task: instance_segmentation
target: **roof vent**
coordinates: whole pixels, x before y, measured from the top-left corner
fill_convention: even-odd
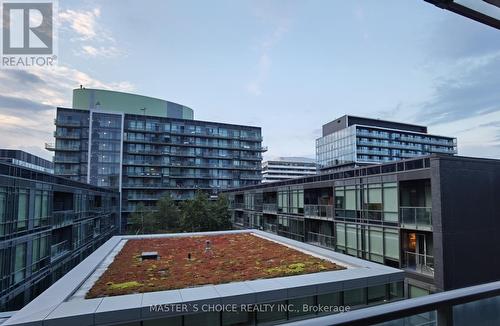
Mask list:
[[[147,260],[158,260],[159,256],[158,257],[158,252],[142,252],[141,257],[142,261]]]

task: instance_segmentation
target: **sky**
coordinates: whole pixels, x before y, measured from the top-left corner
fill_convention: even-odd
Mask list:
[[[0,70],[0,147],[22,149],[49,159],[53,155],[44,149],[44,143],[53,141],[55,106],[71,106],[71,90],[80,86],[131,92],[177,102],[195,109],[195,119],[258,126],[262,127],[266,159],[281,156],[302,156],[314,158],[315,139],[321,136],[321,125],[346,114],[428,125],[430,133],[457,137],[459,155],[500,158],[500,31],[436,7],[422,0],[272,0],[268,1],[222,0],[205,1],[135,0],[60,0],[58,20],[58,65],[52,69]]]

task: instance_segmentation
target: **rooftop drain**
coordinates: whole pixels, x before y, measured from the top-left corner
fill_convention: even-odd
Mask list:
[[[141,257],[142,261],[147,260],[158,260],[159,257],[158,252],[142,252]]]

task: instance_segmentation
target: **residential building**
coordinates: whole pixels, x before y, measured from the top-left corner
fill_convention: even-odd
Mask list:
[[[299,157],[280,157],[274,160],[270,160],[262,162],[262,183],[284,180],[297,177],[311,175],[316,175],[316,164],[314,159]]]
[[[199,189],[214,195],[223,189],[260,184],[262,152],[266,150],[262,145],[261,128],[248,126],[193,120],[193,110],[175,103],[133,94],[82,88],[73,91],[73,108],[57,108],[55,144],[47,144],[47,149],[54,151],[55,174],[95,185],[119,190],[122,197],[122,224],[125,228],[127,214],[134,211],[140,202],[144,203],[147,209],[153,208],[156,202],[162,195],[169,194],[175,200],[191,199]]]
[[[434,153],[453,155],[457,154],[457,142],[456,138],[427,134],[427,127],[418,125],[345,115],[322,126],[322,136],[316,140],[316,160],[319,167],[322,171],[337,170],[343,168],[387,162],[427,155]]]
[[[345,255],[261,231],[238,230],[213,232],[130,236],[116,236],[112,238],[35,300],[4,322],[3,326],[40,325],[117,325],[140,326],[167,325],[228,325],[273,325],[335,313],[334,308],[357,310],[370,306],[383,305],[402,299],[404,273],[400,270]],[[307,256],[301,266],[313,259],[320,259],[344,266],[341,270],[327,271],[279,276],[273,278],[255,279],[251,277],[260,263],[264,269],[267,263],[280,265],[280,261],[261,261],[258,253],[251,259],[241,252],[242,257],[217,256],[206,253],[204,243],[211,241],[213,253],[222,253],[236,237],[241,235],[259,239],[261,244],[281,247],[288,252]],[[200,251],[192,251],[193,261],[183,255],[183,264],[196,264],[198,260],[221,259],[217,262],[227,267],[216,270],[221,282],[195,286],[188,282],[198,279],[187,274],[181,275],[170,274],[163,266],[171,266],[177,262],[167,262],[160,254],[160,250],[168,254],[169,241],[181,241],[191,238],[201,243]],[[181,278],[191,285],[183,287],[174,286],[170,289],[159,289],[152,286],[142,287],[128,265],[117,263],[123,270],[124,275],[131,275],[129,283],[113,283],[100,289],[106,291],[106,295],[98,297],[91,295],[95,286],[108,271],[109,265],[123,259],[133,260],[135,265],[147,267],[151,273],[162,275],[163,284],[176,284]],[[144,248],[149,248],[148,243],[158,244],[156,255],[153,261],[130,256],[135,254],[127,248],[130,242],[138,243]],[[113,292],[115,284],[123,290],[127,286],[138,289],[133,295]],[[249,268],[235,263],[235,259],[243,259]],[[195,249],[181,248],[182,254]],[[240,244],[250,249],[252,242]],[[314,307],[330,307],[319,312]],[[218,237],[225,237],[227,241],[214,240]],[[239,272],[230,271],[234,266]],[[232,282],[227,279],[240,278]],[[260,254],[269,254],[261,250]]]
[[[49,173],[54,173],[53,163],[50,161],[29,153],[21,150],[7,149],[0,149],[0,162],[4,162],[16,165]]]
[[[405,270],[407,276],[405,289],[409,297],[494,281],[500,279],[500,262],[494,259],[500,250],[500,244],[496,238],[500,230],[500,202],[496,196],[500,191],[500,160],[485,159],[433,154],[429,156],[351,169],[231,190],[227,192],[232,208],[232,218],[234,227],[259,229],[340,252]]]
[[[65,274],[114,234],[118,230],[119,207],[119,196],[117,192],[62,178],[35,168],[29,168],[10,163],[0,162],[0,311],[19,309],[46,289],[55,281]],[[29,161],[34,157],[28,155]],[[40,159],[38,163],[46,161]]]

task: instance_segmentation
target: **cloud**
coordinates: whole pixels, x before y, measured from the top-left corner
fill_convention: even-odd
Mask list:
[[[417,113],[417,120],[430,124],[436,124],[448,121],[463,119],[475,115],[479,115],[497,111],[500,111],[500,51],[495,53],[464,59],[458,61],[454,70],[456,73],[437,79],[435,83],[432,97],[421,104],[422,109]]]
[[[100,8],[95,8],[92,10],[79,11],[73,10],[65,10],[60,12],[58,17],[60,22],[63,27],[66,23],[71,29],[71,30],[77,34],[79,39],[83,41],[86,40],[90,40],[102,37],[103,30],[97,21],[101,14]]]
[[[263,92],[262,87],[268,78],[272,64],[271,53],[273,48],[289,30],[290,24],[290,19],[286,16],[277,16],[261,8],[256,12],[256,16],[260,19],[268,23],[270,22],[274,27],[270,33],[264,37],[257,50],[258,56],[258,60],[256,66],[256,76],[246,84],[246,89],[251,95],[260,96]]]
[[[0,147],[19,149],[38,148],[37,154],[42,153],[44,158],[50,158],[51,154],[43,149],[45,142],[53,142],[53,138],[55,111],[56,106],[71,106],[72,89],[81,84],[90,88],[98,88],[122,91],[134,91],[134,86],[128,81],[114,82],[105,82],[94,78],[87,74],[72,68],[64,66],[57,66],[50,69],[34,68],[20,72],[15,70],[0,70],[0,126]]]
[[[73,36],[69,39],[74,43],[81,45],[74,50],[75,54],[81,56],[86,56],[108,58],[118,57],[122,55],[126,52],[116,46],[116,40],[108,30],[100,23],[101,11],[99,7],[88,10],[64,10],[59,13],[59,22],[61,29],[69,32]]]

